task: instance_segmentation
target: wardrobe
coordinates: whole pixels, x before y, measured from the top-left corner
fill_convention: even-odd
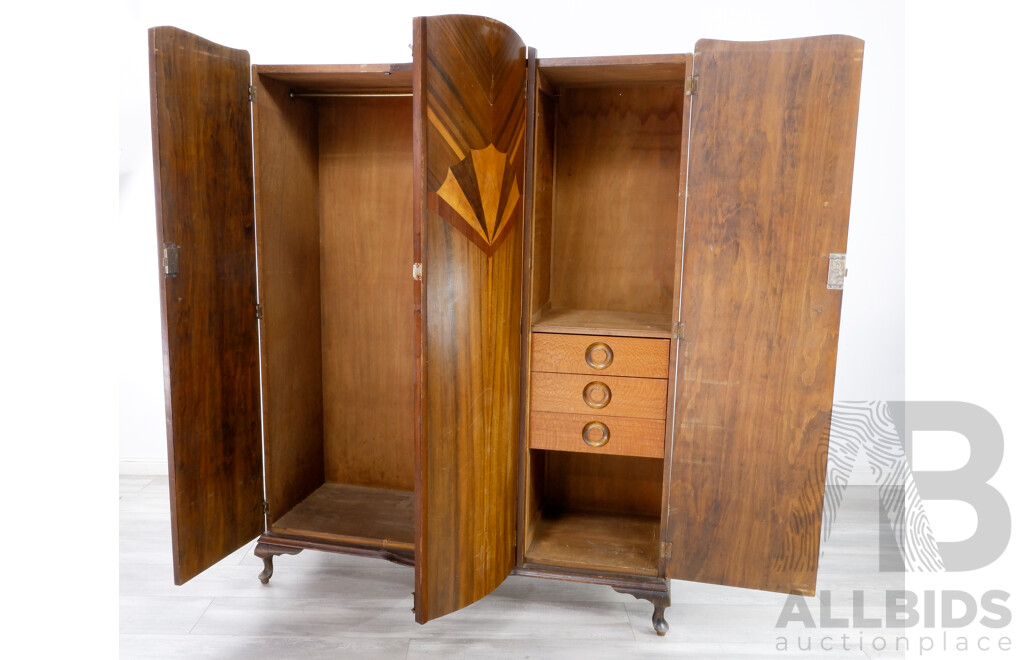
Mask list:
[[[249,55],[168,26],[150,30],[151,92],[175,583],[187,581],[257,536],[267,582],[276,555],[315,550],[378,557],[413,567],[415,619],[422,624],[483,598],[511,574],[604,584],[654,603],[654,630],[665,635],[670,578],[800,594],[814,594],[848,225],[863,42],[844,35],[761,42],[699,41],[691,54],[542,59],[507,26],[488,18],[458,15],[414,18],[412,63],[363,65],[250,65]]]

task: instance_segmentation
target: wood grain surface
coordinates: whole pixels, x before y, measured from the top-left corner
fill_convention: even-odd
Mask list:
[[[363,544],[368,541],[376,542],[381,548],[413,550],[413,493],[406,491],[328,483],[324,484],[270,527],[272,533],[339,543],[352,542]]]
[[[682,300],[686,337],[678,363],[679,390],[671,473],[669,531],[674,548],[668,571],[673,578],[803,594],[814,592],[842,291],[825,289],[829,253],[845,252],[851,188],[863,42],[848,36],[826,36],[773,42],[742,43],[702,40],[696,46],[693,72],[701,78],[693,104]]]
[[[628,85],[605,87],[560,89],[557,111],[551,286],[552,309],[609,310],[671,315],[674,286],[675,243],[679,197],[679,172],[684,88]]]
[[[174,578],[176,585],[185,582],[252,539],[263,529],[260,433],[259,364],[256,316],[256,279],[248,52],[223,47],[173,27],[160,27],[149,30],[151,105],[158,236],[160,243],[180,245],[178,274],[173,278],[160,274]]]
[[[575,510],[657,516],[660,512],[663,487],[663,460],[653,458],[604,455],[574,452],[531,450],[531,454],[544,456],[543,492],[544,508],[551,510]]]
[[[668,378],[669,340],[627,338],[592,335],[566,335],[534,333],[532,347],[531,369],[535,371],[655,378]],[[605,343],[613,353],[611,363],[603,369],[595,369],[586,362],[587,348],[596,343]]]
[[[537,67],[554,86],[578,87],[607,86],[616,84],[678,86],[683,86],[687,75],[690,54],[666,54],[662,55],[643,55],[553,58],[540,58]]]
[[[628,312],[598,309],[547,309],[542,310],[534,319],[532,325],[534,332],[573,334],[598,334],[615,336],[667,338],[672,337],[672,322],[669,310],[654,312]]]
[[[319,99],[319,113],[321,287],[323,312],[323,367],[324,448],[327,481],[349,484],[413,491],[414,381],[411,268],[412,261],[412,100],[405,98]]]
[[[255,165],[255,196],[260,295],[263,312],[261,331],[262,386],[266,488],[270,523],[288,511],[325,482],[320,271],[318,122],[316,104],[308,100],[290,100],[288,84],[261,76],[257,65],[254,78],[258,102],[253,106]]]
[[[636,417],[666,420],[667,381],[663,379],[635,378],[578,374],[567,374],[540,372],[531,372],[531,391],[530,406],[532,411],[558,412],[623,417]],[[601,408],[595,409],[584,400],[584,388],[594,381],[606,384],[611,392],[610,400]]]
[[[644,516],[572,511],[548,513],[539,523],[532,543],[525,554],[527,563],[585,570],[653,576],[658,574],[658,541],[660,530],[660,519],[655,516]]]
[[[588,453],[663,458],[665,451],[665,420],[603,416],[598,414],[590,415],[540,412],[533,411],[530,416],[529,448]],[[606,425],[609,430],[608,443],[600,447],[594,447],[583,441],[582,432],[585,425],[593,421],[598,421]]]
[[[516,206],[501,241],[490,244],[491,255],[436,204],[428,203],[459,164],[490,146],[508,157],[508,166],[519,184],[525,181],[524,149],[527,52],[520,38],[509,28],[491,19],[467,16],[439,16],[414,20],[414,257],[423,263],[422,281],[414,284],[418,353],[416,453],[416,619],[420,624],[471,604],[500,585],[515,563],[516,479],[516,439],[519,435],[520,336],[522,271],[522,203]],[[497,236],[488,225],[488,236]]]

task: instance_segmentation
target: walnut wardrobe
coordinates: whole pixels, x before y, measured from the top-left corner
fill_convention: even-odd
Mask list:
[[[380,557],[415,567],[415,619],[422,624],[481,599],[511,574],[600,583],[653,602],[655,630],[665,634],[670,578],[807,594],[814,593],[840,311],[863,44],[853,37],[831,36],[753,43],[701,40],[692,54],[538,60],[509,27],[480,16],[415,18],[411,65],[251,65],[248,55],[167,26],[150,30],[151,85],[175,580],[180,585],[257,536],[267,582],[274,555],[310,549]]]

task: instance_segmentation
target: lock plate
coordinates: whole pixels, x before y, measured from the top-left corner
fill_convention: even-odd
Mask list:
[[[848,272],[846,266],[846,254],[832,253],[829,256],[829,264],[827,280],[827,289],[834,290],[842,290],[844,287],[844,281]]]

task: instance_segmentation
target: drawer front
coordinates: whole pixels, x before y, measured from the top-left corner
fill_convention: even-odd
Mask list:
[[[531,411],[556,412],[589,415],[598,414],[604,416],[635,417],[665,420],[666,414],[667,380],[553,373],[533,372],[531,376]]]
[[[668,378],[669,340],[640,338],[540,333],[532,333],[531,371],[589,374],[654,378]]]
[[[663,420],[536,412],[530,414],[530,448],[540,449],[616,455],[663,458],[665,442],[665,425]]]

